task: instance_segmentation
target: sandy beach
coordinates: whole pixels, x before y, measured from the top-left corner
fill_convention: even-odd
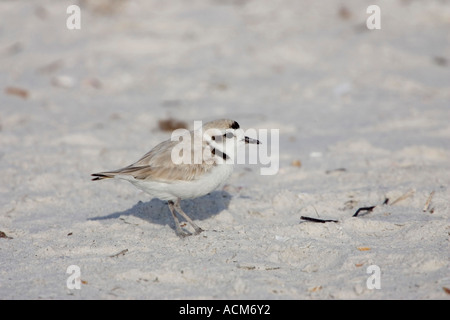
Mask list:
[[[0,299],[450,299],[450,2],[446,1],[258,1],[254,0],[144,1],[0,1]],[[180,240],[175,234],[173,221],[166,203],[150,197],[126,181],[91,181],[91,173],[128,166],[171,135],[170,119],[192,129],[195,121],[232,118],[244,129],[279,130],[279,153],[271,155],[280,163],[275,175],[261,175],[262,164],[238,164],[226,185],[206,196],[181,202],[184,210],[206,231]],[[380,29],[369,30],[366,23],[370,4],[380,7]],[[80,29],[69,29],[67,8],[75,3],[81,10]]]

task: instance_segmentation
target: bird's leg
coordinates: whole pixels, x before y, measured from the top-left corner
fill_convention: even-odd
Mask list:
[[[174,205],[174,207],[178,213],[180,213],[193,228],[194,228],[195,232],[196,235],[200,233],[204,230],[197,226],[181,208],[180,203],[180,199],[177,199],[177,200]]]
[[[168,203],[169,208],[173,217],[175,223],[176,233],[180,238],[183,238],[189,235],[189,234],[185,232],[181,229],[180,224],[175,212],[175,206],[173,201],[169,200]]]

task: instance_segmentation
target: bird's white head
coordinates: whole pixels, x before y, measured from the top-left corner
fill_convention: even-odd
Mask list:
[[[235,158],[238,147],[247,144],[260,144],[260,141],[246,136],[244,132],[236,121],[228,119],[222,119],[209,122],[203,125],[202,129],[203,131],[203,138],[210,148],[215,157],[221,158],[224,160],[230,160]]]

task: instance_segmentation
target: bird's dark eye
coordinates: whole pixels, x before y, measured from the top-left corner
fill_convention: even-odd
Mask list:
[[[234,135],[232,132],[228,132],[224,134],[223,137],[227,137],[225,138],[229,139],[231,138],[235,136]]]

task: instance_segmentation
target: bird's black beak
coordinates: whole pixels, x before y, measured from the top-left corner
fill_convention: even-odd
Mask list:
[[[261,144],[261,142],[259,140],[247,137],[246,135],[244,139],[245,141],[245,143],[252,144]]]

